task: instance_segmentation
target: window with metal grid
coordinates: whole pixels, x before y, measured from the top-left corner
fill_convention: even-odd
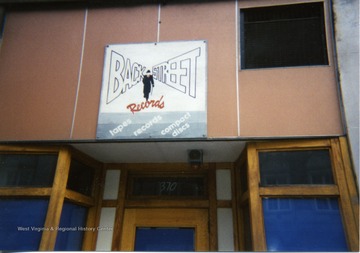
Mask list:
[[[324,19],[324,9],[322,2],[297,4],[289,5],[241,9],[241,69],[300,66],[323,65],[327,65],[328,61]]]

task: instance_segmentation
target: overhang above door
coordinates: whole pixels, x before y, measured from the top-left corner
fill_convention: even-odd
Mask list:
[[[86,154],[103,163],[184,163],[188,162],[188,151],[194,149],[199,149],[203,151],[203,163],[228,162],[233,162],[237,159],[244,148],[247,141],[229,140],[207,140],[205,141],[171,141],[139,142],[132,142],[100,143],[96,142],[92,143],[77,143],[71,144],[74,148]]]

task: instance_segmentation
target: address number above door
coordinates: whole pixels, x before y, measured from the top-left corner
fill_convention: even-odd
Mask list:
[[[174,198],[191,198],[202,199],[207,197],[207,178],[204,174],[194,175],[196,174],[188,175],[175,175],[171,174],[167,175],[159,175],[153,174],[149,175],[145,174],[146,175],[130,175],[129,181],[128,194],[128,198],[140,198],[144,197],[149,198],[165,198],[169,197]]]

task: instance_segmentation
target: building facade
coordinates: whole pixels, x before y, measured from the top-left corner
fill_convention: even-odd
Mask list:
[[[0,0],[2,20],[0,64],[0,217],[1,250],[196,251],[359,251],[358,164],[358,106],[358,48],[358,7],[356,1],[329,0],[189,1],[120,1]]]

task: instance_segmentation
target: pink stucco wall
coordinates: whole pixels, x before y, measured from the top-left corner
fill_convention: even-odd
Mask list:
[[[95,139],[104,59],[104,49],[107,44],[140,43],[161,41],[208,40],[208,85],[207,90],[208,136],[213,138],[232,137],[341,135],[342,127],[332,52],[331,36],[328,28],[328,47],[330,62],[329,66],[302,67],[259,70],[237,70],[238,26],[238,14],[239,8],[250,6],[250,1],[241,1],[237,7],[234,1],[214,2],[214,3],[166,5],[165,6],[151,5],[109,8],[42,11],[14,11],[8,13],[0,54],[0,141],[9,140],[46,140]],[[162,22],[158,25],[159,14]]]

